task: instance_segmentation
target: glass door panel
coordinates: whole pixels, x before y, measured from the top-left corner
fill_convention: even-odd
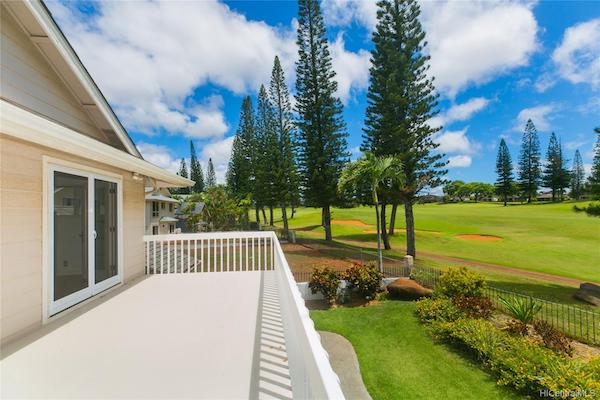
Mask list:
[[[56,171],[54,171],[54,224],[54,266],[53,270],[54,278],[54,301],[58,300],[89,287],[88,264],[88,214],[87,210],[88,198],[88,178]]]
[[[117,229],[117,183],[95,179],[94,184],[94,199],[95,245],[95,284],[99,283],[118,274]]]

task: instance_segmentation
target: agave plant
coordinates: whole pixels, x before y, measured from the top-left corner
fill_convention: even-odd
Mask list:
[[[519,321],[524,324],[530,324],[533,320],[535,316],[541,309],[541,304],[532,300],[525,298],[513,298],[509,300],[504,298],[500,297],[500,300],[505,307],[508,313],[515,319]]]

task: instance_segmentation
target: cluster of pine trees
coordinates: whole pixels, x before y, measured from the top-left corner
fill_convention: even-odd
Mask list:
[[[338,190],[338,181],[349,158],[346,127],[343,117],[343,106],[336,94],[337,85],[324,23],[318,0],[299,0],[297,39],[299,55],[296,65],[295,106],[293,114],[279,59],[275,59],[269,92],[263,87],[259,90],[256,113],[249,97],[244,99],[227,175],[227,186],[238,197],[251,197],[258,217],[268,207],[271,211],[271,224],[273,207],[282,207],[284,228],[287,228],[286,207],[298,204],[322,208],[322,222],[327,240],[331,240],[331,207],[345,202]],[[445,172],[443,154],[433,154],[437,146],[432,137],[442,127],[431,127],[427,121],[437,114],[437,99],[432,78],[428,76],[429,58],[425,53],[425,34],[419,21],[420,8],[416,0],[383,0],[378,2],[377,27],[373,35],[374,47],[362,150],[378,157],[392,156],[402,160],[403,184],[390,187],[381,197],[381,230],[386,248],[390,248],[388,233],[393,233],[397,206],[404,205],[407,235],[407,253],[415,256],[413,204],[422,188],[440,186]],[[387,228],[386,208],[392,205],[389,232]]]
[[[570,189],[570,198],[579,199],[584,193],[589,191],[594,197],[600,197],[600,128],[594,129],[599,136],[595,148],[594,166],[586,184],[584,167],[580,152],[576,150],[570,171],[567,165],[568,161],[563,155],[561,142],[553,131],[550,137],[545,161],[542,165],[542,158],[537,130],[533,122],[528,120],[524,129],[517,171],[517,177],[514,176],[512,159],[506,141],[502,139],[499,146],[496,164],[497,179],[496,184],[496,193],[501,196],[505,206],[513,196],[517,196],[522,200],[529,203],[536,199],[539,187],[544,187],[550,189],[552,193],[552,201],[563,201],[567,189]]]
[[[290,98],[283,71],[278,57],[275,57],[269,89],[261,85],[258,95],[256,112],[249,96],[243,99],[240,116],[240,121],[232,147],[232,152],[226,177],[228,190],[238,199],[252,199],[258,222],[261,212],[265,225],[267,221],[265,208],[269,208],[269,224],[273,226],[274,208],[281,207],[284,229],[288,229],[287,207],[291,206],[293,210],[299,204],[300,198],[299,190],[300,186],[294,141],[294,126]]]
[[[178,175],[193,180],[195,184],[191,187],[178,188],[170,190],[174,194],[190,194],[203,192],[208,188],[216,185],[216,176],[213,164],[210,158],[208,162],[206,176],[204,176],[203,170],[199,160],[198,160],[193,141],[190,141],[190,163],[189,170],[186,162],[184,158],[181,159]]]

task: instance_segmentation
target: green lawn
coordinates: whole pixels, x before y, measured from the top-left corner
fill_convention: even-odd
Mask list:
[[[494,379],[479,367],[476,361],[462,355],[442,344],[435,343],[414,315],[414,302],[405,302],[388,301],[377,305],[367,307],[341,308],[323,311],[312,311],[311,316],[319,330],[331,331],[342,335],[348,339],[353,345],[358,357],[364,382],[373,399],[425,399],[429,400],[442,399],[516,399],[523,398],[509,389],[497,386]]]
[[[600,282],[600,218],[589,217],[582,213],[572,212],[573,202],[554,204],[513,205],[506,207],[493,203],[433,204],[415,206],[416,243],[418,255],[426,257],[426,252],[541,272],[590,281]],[[375,228],[374,210],[368,206],[349,209],[333,209],[333,220],[357,220],[373,227],[366,227],[344,224],[332,225],[334,240],[356,244],[374,245],[376,237],[372,232]],[[313,237],[322,237],[321,216],[320,209],[300,208],[294,219],[290,220],[290,229],[301,229],[298,234]],[[405,245],[405,233],[399,230],[393,238],[391,255],[401,254]],[[502,241],[475,241],[456,238],[460,234],[479,234],[500,236]],[[396,226],[401,229],[404,225],[403,209],[399,208]],[[280,213],[276,212],[278,218],[276,224],[280,225]]]

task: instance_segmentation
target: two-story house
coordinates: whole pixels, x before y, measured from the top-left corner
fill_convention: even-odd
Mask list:
[[[156,235],[161,234],[176,233],[176,225],[178,221],[175,214],[179,206],[179,202],[171,196],[171,194],[167,188],[162,188],[154,189],[151,187],[146,187],[145,204],[145,231],[147,235]]]

